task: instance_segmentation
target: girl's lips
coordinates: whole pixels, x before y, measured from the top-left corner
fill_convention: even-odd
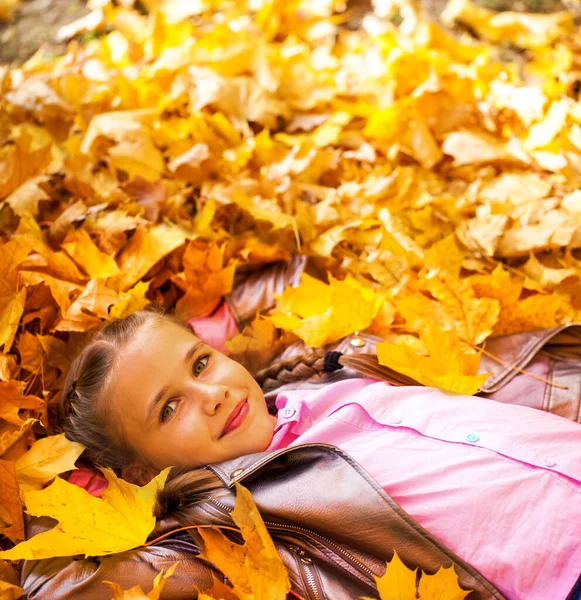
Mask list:
[[[222,437],[235,429],[241,425],[247,416],[249,412],[249,408],[248,404],[247,399],[245,399],[238,403],[233,410],[229,416],[225,424],[220,437]]]

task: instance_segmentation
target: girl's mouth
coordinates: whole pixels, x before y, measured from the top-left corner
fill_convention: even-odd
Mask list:
[[[237,428],[243,423],[247,416],[249,412],[249,406],[246,398],[244,400],[238,403],[230,414],[227,420],[221,433],[220,437],[226,435]]]

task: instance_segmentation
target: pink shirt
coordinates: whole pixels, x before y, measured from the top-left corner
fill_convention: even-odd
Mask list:
[[[401,507],[436,537],[490,580],[510,600],[564,600],[581,574],[581,427],[574,422],[526,407],[499,403],[491,400],[447,394],[436,389],[420,387],[396,387],[371,379],[353,379],[330,384],[317,391],[288,391],[277,396],[278,424],[268,451],[305,443],[319,442],[336,445],[357,460]]]

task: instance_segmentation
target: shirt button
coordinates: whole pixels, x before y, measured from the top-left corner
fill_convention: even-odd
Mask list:
[[[481,437],[477,434],[473,432],[469,433],[465,436],[466,441],[473,443],[478,442],[480,438]]]
[[[402,419],[398,417],[394,416],[389,416],[386,420],[388,424],[392,425],[396,425],[401,423],[402,421]]]
[[[295,408],[289,407],[285,407],[282,411],[282,417],[288,419],[294,416],[296,412]]]
[[[239,477],[244,471],[243,467],[238,469],[234,470],[231,474],[231,479],[235,479]]]
[[[550,457],[543,457],[541,460],[542,464],[547,467],[555,467],[556,465],[556,461]]]

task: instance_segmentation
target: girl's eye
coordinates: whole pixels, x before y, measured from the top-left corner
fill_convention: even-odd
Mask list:
[[[193,369],[193,374],[196,376],[200,375],[201,373],[207,365],[209,361],[209,355],[204,355],[199,358],[194,362]]]
[[[172,400],[167,402],[163,408],[160,414],[160,418],[161,422],[166,422],[172,416],[175,411],[177,407],[178,401],[176,400]]]

